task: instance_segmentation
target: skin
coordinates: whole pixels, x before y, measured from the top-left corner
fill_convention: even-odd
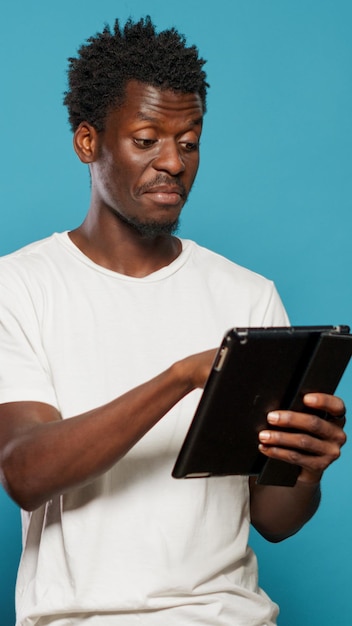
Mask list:
[[[177,95],[169,91],[163,91],[131,81],[127,87],[127,97],[123,106],[110,112],[107,117],[104,132],[98,134],[93,127],[85,123],[81,124],[75,133],[74,146],[81,161],[89,164],[92,182],[91,206],[86,219],[79,229],[71,233],[72,240],[88,256],[98,263],[114,271],[138,277],[148,275],[173,261],[180,252],[180,242],[175,237],[163,236],[143,238],[124,221],[116,219],[119,215],[125,220],[137,219],[145,223],[153,221],[164,224],[177,220],[192,186],[199,164],[199,142],[202,129],[202,105],[198,94]]]
[[[180,243],[177,238],[164,232],[146,236],[139,234],[136,224],[151,224],[166,227],[177,220],[190,191],[199,166],[199,143],[202,127],[202,105],[198,94],[179,94],[132,81],[127,85],[124,103],[108,113],[104,131],[99,133],[87,122],[80,124],[74,136],[74,146],[80,160],[89,165],[92,184],[90,208],[82,225],[70,234],[73,242],[93,261],[113,271],[136,277],[145,276],[169,264],[180,254]],[[64,420],[54,407],[38,402],[15,402],[0,405],[0,473],[4,487],[15,501],[24,509],[33,510],[54,496],[68,491],[91,481],[110,468],[183,397],[196,388],[203,388],[216,354],[216,349],[187,357],[173,364],[158,376],[99,408]],[[343,429],[344,420],[336,418],[344,412],[344,402],[337,397],[318,393],[304,397],[308,415],[281,410],[268,415],[268,429],[260,433],[258,444],[264,455],[302,466],[302,471],[294,488],[259,486],[250,478],[252,524],[270,541],[279,541],[296,532],[315,512],[320,498],[320,480],[325,469],[338,457],[346,439]],[[321,409],[336,417],[328,421],[309,414],[309,407]],[[270,424],[275,424],[275,430],[270,430]]]

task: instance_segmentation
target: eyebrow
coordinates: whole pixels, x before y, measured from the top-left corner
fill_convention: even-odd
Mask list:
[[[138,111],[136,115],[137,118],[141,121],[147,121],[153,123],[158,123],[159,121],[158,119],[152,116],[147,114],[142,111]],[[194,120],[190,120],[190,125],[193,127],[202,124],[203,120],[203,115],[198,118]]]

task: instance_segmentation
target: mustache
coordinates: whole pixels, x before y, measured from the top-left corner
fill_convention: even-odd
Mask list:
[[[180,195],[183,199],[187,199],[187,192],[185,187],[181,180],[177,177],[171,178],[162,174],[158,174],[154,179],[144,184],[137,188],[137,194],[140,195],[149,191],[152,189],[162,185],[169,186],[175,189]]]

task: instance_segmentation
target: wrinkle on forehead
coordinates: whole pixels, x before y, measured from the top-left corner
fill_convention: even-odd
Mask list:
[[[156,87],[136,81],[131,81],[127,84],[123,101],[118,107],[109,110],[106,120],[105,134],[109,131],[133,129],[135,125],[149,125],[162,128],[166,125],[170,132],[185,132],[193,129],[199,134],[203,124],[203,107],[201,99],[198,93],[183,93]]]
[[[203,119],[203,107],[201,99],[198,93],[185,93],[179,92],[169,89],[158,88],[153,86],[135,81],[130,81],[126,88],[126,94],[127,100],[131,100],[140,99],[141,106],[137,116],[144,121],[146,118],[143,116],[152,117],[147,111],[152,109],[160,111],[165,110],[167,111],[172,110],[179,112],[187,110],[194,110],[197,120]]]
[[[136,115],[136,118],[141,121],[145,121],[153,123],[157,123],[158,119],[152,115],[142,111],[138,111]],[[203,118],[202,114],[200,117],[193,119],[190,120],[190,126],[196,126],[202,123]]]

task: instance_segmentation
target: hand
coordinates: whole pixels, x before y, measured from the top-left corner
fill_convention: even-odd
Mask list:
[[[194,354],[183,359],[175,364],[179,371],[179,375],[180,379],[185,379],[189,382],[190,390],[198,388],[204,388],[206,382],[209,375],[216,355],[218,351],[217,349],[212,349],[200,353]]]
[[[329,415],[328,420],[308,413],[301,413],[285,410],[271,411],[267,417],[269,423],[279,430],[265,429],[259,433],[259,448],[262,453],[271,458],[279,459],[289,463],[299,465],[302,469],[298,480],[308,483],[318,483],[323,473],[328,466],[340,456],[341,450],[346,441],[346,435],[343,429],[345,422],[345,406],[342,400],[335,396],[319,393],[311,393],[304,396],[304,404],[308,407],[321,410]]]

